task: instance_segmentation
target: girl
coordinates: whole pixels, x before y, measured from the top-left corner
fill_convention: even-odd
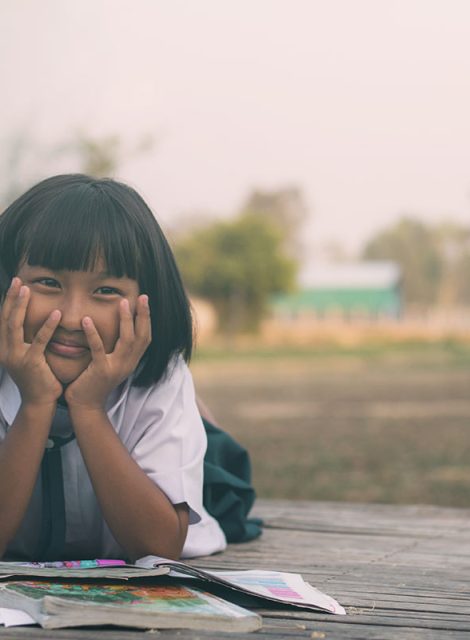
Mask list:
[[[15,201],[0,218],[0,557],[30,560],[67,558],[124,557],[132,560],[150,554],[174,558],[212,553],[224,549],[226,542],[219,525],[202,507],[202,474],[206,440],[187,364],[192,351],[192,333],[190,308],[170,249],[156,220],[142,198],[130,187],[109,179],[98,180],[82,175],[61,175],[44,180]]]

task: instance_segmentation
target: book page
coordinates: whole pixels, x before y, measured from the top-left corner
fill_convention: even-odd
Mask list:
[[[125,579],[146,576],[164,575],[169,572],[165,566],[144,568],[131,564],[127,564],[123,559],[95,559],[93,560],[73,560],[49,562],[22,562],[0,561],[0,578],[4,579],[14,576],[63,577],[67,578],[84,577],[119,579]]]
[[[228,582],[259,596],[277,599],[281,601],[299,605],[314,605],[335,614],[345,615],[345,609],[333,598],[313,587],[303,579],[300,574],[258,570],[249,570],[247,571],[210,571],[211,574]]]
[[[0,624],[2,624],[6,627],[15,626],[33,625],[37,623],[25,612],[18,609],[14,609],[0,608]]]

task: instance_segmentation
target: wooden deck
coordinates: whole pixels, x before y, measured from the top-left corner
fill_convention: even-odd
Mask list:
[[[381,639],[469,640],[470,636],[470,510],[452,509],[418,506],[394,506],[275,501],[258,501],[255,513],[264,518],[266,526],[264,534],[259,540],[244,545],[233,545],[223,554],[200,560],[195,564],[215,568],[266,568],[300,573],[315,586],[336,598],[347,610],[348,616],[333,616],[293,610],[272,611],[263,608],[263,629],[256,634],[229,634],[171,630],[150,632],[114,629],[93,629],[48,631],[35,627],[0,629],[0,638],[54,638],[58,640],[134,640],[145,637],[180,638],[251,638],[263,636],[270,640],[290,637],[358,640]]]

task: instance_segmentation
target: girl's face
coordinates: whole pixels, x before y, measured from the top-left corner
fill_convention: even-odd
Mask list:
[[[30,343],[51,312],[57,308],[62,312],[61,321],[47,347],[45,353],[46,359],[52,371],[60,382],[67,384],[76,379],[87,367],[92,358],[81,322],[85,316],[91,317],[102,340],[106,353],[111,353],[119,336],[119,303],[124,297],[129,300],[131,312],[135,312],[139,289],[137,281],[126,277],[118,278],[107,273],[104,262],[99,262],[93,271],[55,271],[39,266],[33,266],[23,262],[16,275],[30,288],[31,293],[24,324],[24,341]]]

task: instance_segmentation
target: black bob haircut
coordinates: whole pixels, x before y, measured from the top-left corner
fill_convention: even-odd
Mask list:
[[[170,247],[161,229],[148,206],[136,191],[123,183],[110,179],[97,179],[81,174],[67,174],[50,177],[35,185],[10,205],[0,217],[0,301],[4,298],[6,292],[22,261],[54,270],[92,270],[102,257],[111,275],[135,279],[139,283],[140,293],[148,294],[151,315],[152,341],[142,358],[135,380],[136,386],[148,386],[162,379],[174,356],[180,354],[189,362],[192,350],[192,323],[190,305]]]

